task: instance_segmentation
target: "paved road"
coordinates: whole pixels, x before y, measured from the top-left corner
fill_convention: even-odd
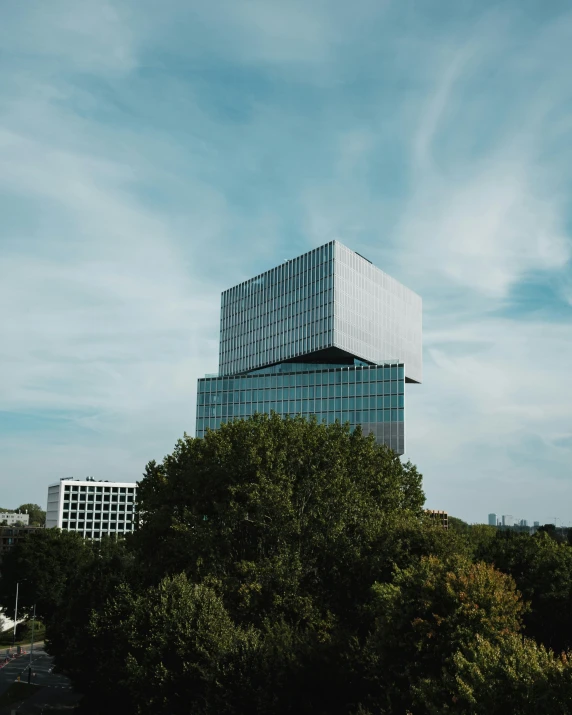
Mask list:
[[[31,683],[55,690],[71,692],[71,686],[69,681],[65,676],[51,672],[53,659],[45,653],[43,646],[35,647],[31,662],[32,672]],[[0,669],[0,695],[20,676],[21,681],[27,683],[28,677],[28,668],[30,664],[30,655],[28,653],[12,660]],[[0,654],[0,663],[7,651],[3,650]]]

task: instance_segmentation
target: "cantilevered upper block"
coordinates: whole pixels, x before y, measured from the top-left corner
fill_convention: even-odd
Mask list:
[[[295,362],[345,364],[357,359],[370,364],[397,361],[404,363],[406,380],[416,382],[422,382],[422,301],[419,296],[376,267],[369,261],[337,241],[333,241],[240,284],[222,293],[219,375],[230,375],[244,373],[274,364],[290,361]]]

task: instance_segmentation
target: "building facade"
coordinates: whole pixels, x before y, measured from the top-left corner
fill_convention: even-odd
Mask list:
[[[378,442],[387,444],[401,455],[405,450],[405,383],[422,381],[422,303],[417,295],[374,266],[366,259],[337,242],[333,241],[223,292],[221,302],[219,373],[198,380],[196,436],[203,437],[207,429],[216,429],[225,422],[248,417],[257,412],[310,416],[315,415],[327,423],[339,421],[361,426],[365,433],[373,433]]]
[[[489,513],[488,518],[488,525],[491,526],[497,526],[497,517],[496,513]]]
[[[3,555],[29,534],[44,528],[42,527],[35,527],[25,526],[21,527],[9,526],[0,526],[0,562],[1,562]]]
[[[426,512],[432,520],[434,522],[441,525],[445,530],[448,530],[448,512],[441,510],[426,510]]]
[[[11,526],[17,525],[28,526],[29,524],[29,513],[9,512],[2,512],[0,515],[0,525]]]
[[[98,539],[106,535],[130,533],[134,530],[136,483],[112,482],[92,479],[80,480],[62,478],[59,482],[49,485],[46,515],[46,528],[59,528],[63,530],[78,532],[86,538]]]

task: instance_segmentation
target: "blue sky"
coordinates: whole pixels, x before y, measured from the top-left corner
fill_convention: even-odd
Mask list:
[[[424,384],[408,390],[408,455],[423,473],[428,505],[472,521],[484,521],[489,511],[544,521],[572,522],[572,79],[572,11],[566,2],[438,2],[219,0],[213,3],[173,0],[30,1],[5,5],[0,26],[3,71],[0,75],[0,288],[2,311],[0,350],[0,505],[45,501],[47,484],[63,476],[137,480],[149,459],[161,459],[185,431],[194,434],[196,378],[217,368],[219,295],[227,287],[329,240],[338,239],[420,294],[424,300]]]

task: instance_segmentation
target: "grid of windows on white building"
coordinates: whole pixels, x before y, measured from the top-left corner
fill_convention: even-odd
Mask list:
[[[134,530],[136,483],[111,482],[107,481],[61,479],[59,483],[48,486],[48,499],[46,517],[46,528],[54,527],[80,533],[86,538],[99,539],[105,535],[130,533]]]

